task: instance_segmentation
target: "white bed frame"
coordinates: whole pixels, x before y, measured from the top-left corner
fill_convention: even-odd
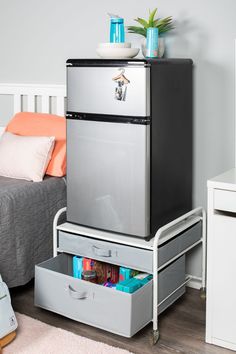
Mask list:
[[[65,112],[66,85],[46,85],[24,84],[18,84],[0,83],[0,95],[9,95],[13,96],[13,114],[23,111],[32,112],[39,112],[37,102],[39,97],[41,101],[40,108],[41,106],[40,113],[51,113],[59,115],[64,116]],[[1,125],[0,130],[0,134],[2,133],[5,127]],[[52,98],[54,103],[52,106]]]

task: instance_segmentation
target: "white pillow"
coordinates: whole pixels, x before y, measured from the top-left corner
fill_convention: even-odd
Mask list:
[[[51,157],[54,146],[55,137],[22,136],[16,135],[8,132],[4,132],[0,139],[0,176],[9,177],[19,179],[23,179],[36,182],[42,181],[47,167]]]

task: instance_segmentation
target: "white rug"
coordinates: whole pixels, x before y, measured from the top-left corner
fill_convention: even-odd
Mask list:
[[[128,354],[130,352],[82,337],[67,331],[49,325],[24,315],[20,314],[16,314],[19,326],[17,332],[17,336],[14,341],[4,348],[3,354]]]

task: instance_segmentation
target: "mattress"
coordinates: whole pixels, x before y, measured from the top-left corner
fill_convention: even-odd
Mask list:
[[[13,287],[25,284],[34,277],[34,265],[52,256],[53,233],[53,219],[57,211],[66,205],[66,184],[64,178],[51,177],[47,177],[41,182],[32,182],[4,177],[0,177],[0,274],[9,287]]]

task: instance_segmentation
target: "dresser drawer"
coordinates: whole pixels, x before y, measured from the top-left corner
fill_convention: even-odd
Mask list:
[[[214,209],[219,210],[230,212],[236,212],[236,192],[232,191],[221,190],[219,189],[215,189],[214,192]]]
[[[158,249],[159,265],[159,267],[170,260],[172,258],[176,256],[183,251],[192,245],[200,240],[202,236],[202,223],[201,221],[196,224],[190,227],[170,240],[160,245]]]
[[[152,281],[148,283],[133,294],[126,293],[113,289],[81,280],[72,277],[72,256],[63,254],[55,258],[45,262],[36,267],[35,276],[35,305],[55,312],[78,321],[125,336],[130,337],[140,329],[152,320]]]
[[[153,254],[151,250],[138,248],[130,246],[95,239],[62,231],[59,231],[58,242],[59,251],[79,255],[84,257],[97,259],[106,262],[124,266],[130,268],[152,273],[153,265]],[[201,221],[199,222],[183,232],[183,233],[161,245],[158,250],[159,266],[161,266],[175,256],[201,239],[202,227]]]
[[[73,234],[61,231],[59,231],[59,250],[63,251],[68,253],[75,254],[85,257],[100,260],[109,263],[120,265],[134,269],[151,273],[152,271],[152,251],[114,243],[110,242],[103,241],[91,238]]]
[[[72,255],[62,254],[36,266],[35,271],[35,305],[52,311],[81,322],[115,333],[128,337],[132,336],[152,320],[152,280],[147,284],[132,294],[125,293],[117,290],[105,287],[72,277]],[[185,257],[183,256],[159,273],[159,301],[163,300],[184,282],[185,274]],[[179,291],[163,302],[158,312],[161,312],[180,296],[185,292],[184,285]]]

